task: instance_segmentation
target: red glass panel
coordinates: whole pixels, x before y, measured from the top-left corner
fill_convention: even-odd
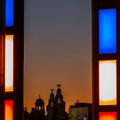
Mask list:
[[[13,100],[5,100],[5,120],[13,120]]]
[[[99,115],[99,120],[117,120],[116,117],[116,112],[100,112]]]

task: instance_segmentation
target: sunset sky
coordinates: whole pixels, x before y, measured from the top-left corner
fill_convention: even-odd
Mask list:
[[[25,0],[25,11],[24,40],[24,104],[28,109],[30,111],[39,95],[39,93],[41,97],[45,102],[45,106],[47,105],[51,88],[55,89],[54,93],[56,94],[57,86],[58,83],[62,84],[61,88],[63,93],[64,99],[66,103],[66,110],[68,110],[69,105],[73,105],[78,99],[80,103],[81,102],[92,102],[92,67],[91,62],[92,64],[92,59],[91,30],[91,0]]]

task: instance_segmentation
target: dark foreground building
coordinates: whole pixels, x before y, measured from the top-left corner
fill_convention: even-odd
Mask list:
[[[24,120],[46,120],[45,117],[45,111],[44,106],[44,102],[40,97],[36,100],[35,104],[35,108],[32,108],[31,112],[29,113],[28,113],[26,108],[24,111]]]
[[[25,108],[24,113],[24,120],[68,120],[68,115],[65,111],[65,101],[63,99],[62,91],[60,87],[61,86],[60,84],[56,86],[58,86],[58,88],[56,93],[56,97],[55,94],[54,96],[53,89],[51,89],[50,97],[48,101],[48,104],[46,108],[47,112],[47,115],[45,116],[44,102],[40,97],[36,100],[35,104],[35,108],[32,108],[31,112],[29,113],[27,112],[27,108]]]
[[[58,85],[57,93],[56,91],[56,96],[54,95],[53,90],[52,88],[51,91],[50,97],[48,101],[47,110],[47,120],[68,120],[68,116],[66,112],[65,111],[65,101],[63,99],[62,91],[60,87],[62,85],[58,84],[57,87]]]
[[[92,120],[92,104],[90,103],[80,103],[77,101],[78,102],[74,104],[76,105],[71,105],[69,109],[69,114],[68,112],[69,116],[68,114],[69,117],[69,120]]]

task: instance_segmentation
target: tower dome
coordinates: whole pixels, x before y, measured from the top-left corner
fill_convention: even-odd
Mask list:
[[[57,94],[59,94],[59,96],[62,92],[60,88],[61,84],[57,84],[58,88],[57,90]]]
[[[36,100],[35,105],[35,109],[38,110],[44,109],[44,102],[40,97]]]
[[[35,103],[36,106],[44,106],[44,101],[40,98],[38,98]]]
[[[51,89],[50,99],[48,100],[54,100],[54,92],[53,94],[54,89]]]

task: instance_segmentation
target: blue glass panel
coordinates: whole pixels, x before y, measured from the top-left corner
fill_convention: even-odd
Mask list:
[[[5,3],[5,25],[6,27],[10,27],[14,25],[14,0],[6,0]]]
[[[117,50],[116,45],[116,9],[103,9],[99,10],[99,26],[98,24],[99,28],[99,54],[112,54],[116,53],[116,48]]]

